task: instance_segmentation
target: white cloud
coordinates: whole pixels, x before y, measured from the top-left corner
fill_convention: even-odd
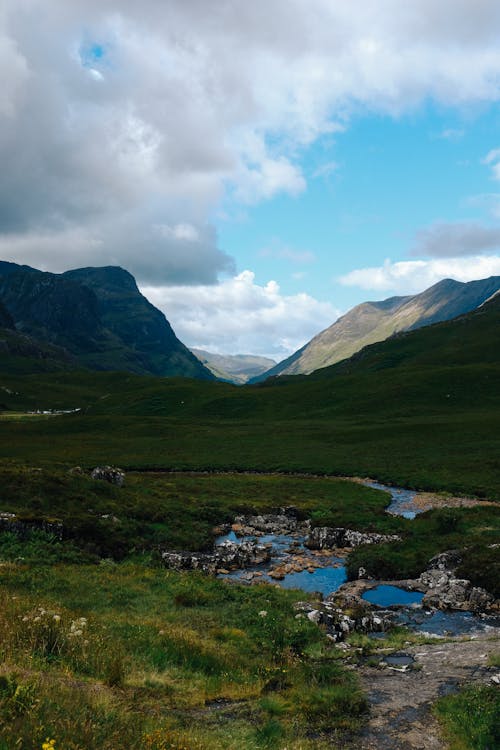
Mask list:
[[[295,351],[321,330],[333,323],[341,313],[329,303],[319,301],[304,293],[288,296],[282,294],[279,285],[273,280],[262,286],[255,283],[255,274],[247,270],[216,285],[185,287],[152,287],[142,286],[141,290],[149,300],[163,311],[181,340],[189,346],[219,353],[252,353],[282,359]]]
[[[427,227],[423,228],[416,233],[414,246],[411,254],[417,256],[423,255],[434,257],[452,257],[476,255],[482,252],[500,249],[500,226],[486,226],[473,222],[459,222],[453,223],[437,222]]]
[[[455,142],[461,140],[465,134],[465,131],[462,129],[450,128],[446,128],[438,134],[438,138]]]
[[[500,5],[497,0],[420,0],[412,3],[399,0],[365,0],[362,6],[342,0],[256,0],[246,3],[222,0],[144,0],[140,4],[131,0],[4,0],[0,12],[0,165],[0,233],[22,263],[23,234],[28,245],[34,237],[55,236],[54,251],[43,241],[38,251],[37,265],[60,266],[59,245],[67,235],[99,237],[101,263],[120,262],[138,275],[166,284],[215,279],[231,262],[218,247],[216,234],[206,228],[227,190],[235,201],[251,204],[284,193],[298,195],[307,188],[300,164],[302,150],[320,137],[347,128],[351,114],[360,110],[399,114],[429,99],[451,106],[498,101],[500,94]],[[192,226],[200,241],[172,235],[160,243],[156,227]],[[66,268],[82,262],[75,244],[67,246]],[[500,177],[499,162],[490,161],[495,174]]]
[[[382,266],[354,270],[339,278],[340,283],[346,286],[353,286],[377,293],[414,294],[420,292],[445,278],[450,278],[464,282],[500,274],[500,255],[495,255],[462,258],[454,258],[393,262],[387,259]]]
[[[486,155],[482,161],[482,163],[490,166],[492,171],[492,175],[494,179],[500,180],[500,148],[492,150]]]
[[[339,170],[340,166],[337,162],[333,161],[329,161],[322,164],[316,168],[312,174],[312,178],[314,179],[322,177],[327,178],[331,176],[334,173]]]

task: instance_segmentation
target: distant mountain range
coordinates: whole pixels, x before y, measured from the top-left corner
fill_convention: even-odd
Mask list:
[[[117,370],[162,376],[181,376],[214,380],[214,375],[178,340],[165,316],[141,294],[132,275],[120,267],[82,268],[59,274],[48,273],[14,263],[0,262],[0,327],[4,329],[1,336],[2,364],[18,370],[20,356],[34,361],[25,363],[25,367],[33,366],[33,370],[84,367],[96,370]]]
[[[20,373],[85,368],[92,370],[112,370],[160,376],[177,376],[213,380],[217,379],[239,384],[260,382],[271,376],[308,374],[347,359],[367,346],[387,339],[397,334],[455,318],[477,308],[500,290],[500,276],[464,283],[446,279],[417,295],[363,303],[354,308],[288,358],[277,364],[272,359],[249,355],[220,355],[197,349],[190,351],[176,336],[165,316],[141,294],[132,275],[120,267],[81,268],[58,274],[45,272],[26,266],[0,261],[0,363],[4,372]]]
[[[327,367],[350,357],[367,345],[382,341],[400,332],[412,330],[435,323],[452,319],[477,308],[500,289],[500,277],[496,276],[483,280],[464,283],[448,279],[443,280],[418,295],[403,297],[393,297],[383,301],[363,303],[355,307],[289,357],[265,372],[253,378],[250,382],[258,382],[273,376],[309,374],[318,369]]]
[[[276,365],[276,361],[269,358],[253,355],[222,355],[213,353],[200,349],[192,348],[191,351],[218,379],[239,384],[243,384],[255,377],[268,370]]]

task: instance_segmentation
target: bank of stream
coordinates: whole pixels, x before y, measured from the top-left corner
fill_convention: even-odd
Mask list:
[[[215,543],[217,548],[228,544],[258,543],[268,550],[267,558],[255,566],[233,570],[220,570],[218,575],[223,578],[244,583],[272,582],[285,588],[296,588],[320,594],[324,598],[330,597],[346,583],[347,579],[345,560],[350,550],[309,549],[307,545],[308,533],[307,524],[298,524],[295,530],[289,530],[285,533],[269,533],[246,527],[237,522],[229,532],[218,537]],[[380,611],[390,610],[390,618],[394,624],[404,625],[412,630],[435,636],[454,636],[492,631],[500,627],[500,617],[491,615],[477,614],[467,611],[445,611],[423,606],[424,592],[388,582],[380,584],[371,581],[362,592],[362,599]],[[419,493],[401,488],[388,486],[371,480],[362,480],[367,486],[387,492],[391,496],[386,512],[413,520],[417,514],[427,509],[418,502]]]

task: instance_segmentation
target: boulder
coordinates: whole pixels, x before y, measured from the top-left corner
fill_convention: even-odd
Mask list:
[[[400,535],[386,535],[375,533],[363,533],[355,530],[339,527],[335,528],[327,527],[314,527],[310,532],[305,542],[305,546],[311,549],[327,549],[350,548],[356,547],[363,544],[378,544],[388,542],[401,541]]]
[[[298,522],[296,515],[292,515],[291,506],[280,509],[280,513],[236,516],[234,520],[233,529],[237,534],[243,536],[263,534],[288,534],[297,530]]]
[[[428,569],[420,575],[419,582],[427,590],[422,600],[423,606],[431,606],[442,610],[450,609],[454,610],[471,611],[477,613],[486,611],[494,605],[494,597],[485,590],[479,587],[474,587],[468,579],[460,579],[455,576],[455,571],[461,561],[460,553],[456,550],[450,550],[436,556],[430,560]]]
[[[207,553],[182,551],[178,552],[165,551],[161,555],[162,562],[166,567],[178,570],[200,570],[215,575],[219,569],[229,570],[239,569],[259,565],[270,560],[270,551],[269,547],[250,541],[239,544],[227,541],[215,548],[213,552]]]
[[[125,473],[120,469],[116,467],[106,466],[98,466],[93,469],[91,473],[92,479],[106,481],[119,487],[123,485],[125,478]]]
[[[343,641],[347,635],[353,632],[367,633],[372,632],[384,632],[392,625],[394,616],[392,613],[378,611],[374,613],[366,603],[360,601],[357,610],[351,607],[346,611],[335,602],[330,601],[312,603],[306,602],[299,602],[294,605],[295,610],[304,615],[312,622],[324,627],[330,640],[337,642]]]

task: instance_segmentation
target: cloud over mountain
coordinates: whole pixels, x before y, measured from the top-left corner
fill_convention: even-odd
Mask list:
[[[402,3],[398,0],[366,0],[361,14],[356,4],[326,0],[255,0],[251,3],[196,0],[171,2],[116,0],[5,0],[0,11],[0,65],[3,79],[0,94],[0,246],[3,257],[57,270],[80,264],[121,263],[147,284],[211,284],[234,267],[231,259],[219,246],[209,219],[225,194],[238,203],[255,203],[283,192],[296,195],[308,187],[300,163],[301,151],[323,135],[347,127],[351,113],[361,108],[394,115],[428,98],[450,105],[497,100],[500,57],[497,36],[500,7],[495,0]],[[487,157],[493,170],[498,166],[493,152]]]

